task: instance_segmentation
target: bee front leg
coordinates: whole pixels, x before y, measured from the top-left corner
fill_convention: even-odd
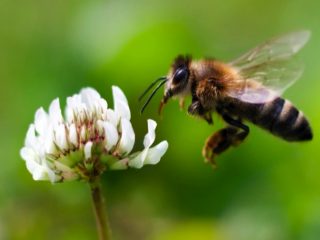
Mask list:
[[[199,100],[193,100],[191,104],[189,105],[188,109],[188,113],[192,115],[202,115],[204,114],[204,110]]]
[[[183,110],[185,106],[185,98],[183,97],[179,99],[179,104],[180,110]]]
[[[192,115],[196,115],[199,116],[208,122],[208,124],[213,124],[213,120],[210,112],[205,111],[205,110],[201,104],[199,100],[193,100],[189,107],[188,108],[188,113]]]

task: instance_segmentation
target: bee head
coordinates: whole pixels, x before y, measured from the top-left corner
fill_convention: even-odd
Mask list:
[[[191,57],[179,55],[174,61],[172,65],[168,75],[157,79],[153,82],[150,85],[142,94],[139,99],[140,100],[153,88],[156,83],[159,83],[153,91],[141,109],[141,113],[142,113],[160,87],[165,84],[165,88],[164,95],[162,99],[160,104],[159,113],[160,113],[164,105],[170,98],[180,94],[183,94],[187,89],[188,84],[190,75],[189,66],[191,61]]]
[[[164,96],[162,102],[167,103],[168,99],[174,96],[181,94],[187,90],[190,74],[189,66],[191,61],[191,57],[189,56],[185,56],[179,55],[174,61],[167,77],[167,82],[165,86]]]

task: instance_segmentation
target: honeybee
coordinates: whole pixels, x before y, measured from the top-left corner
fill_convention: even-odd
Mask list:
[[[161,101],[159,109],[160,113],[170,98],[179,99],[182,107],[185,98],[191,96],[192,101],[188,108],[188,113],[199,117],[213,125],[212,113],[217,112],[227,124],[226,127],[212,134],[206,141],[202,152],[206,161],[215,165],[215,157],[231,147],[239,145],[249,135],[249,127],[242,122],[247,120],[281,138],[287,141],[305,141],[313,139],[312,131],[308,121],[302,112],[297,109],[291,102],[281,97],[284,91],[294,83],[301,75],[303,71],[303,66],[292,58],[306,43],[309,39],[310,31],[298,31],[274,38],[254,48],[235,60],[227,63],[213,59],[192,60],[190,56],[178,56],[174,61],[167,75],[158,79],[151,84],[141,96],[140,101],[152,87],[159,83],[147,100],[141,111],[141,113],[161,86],[165,85],[164,95]]]

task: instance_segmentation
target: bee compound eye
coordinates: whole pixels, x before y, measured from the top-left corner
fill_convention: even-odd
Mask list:
[[[179,68],[181,69],[177,69],[174,76],[173,80],[174,84],[178,84],[182,82],[187,80],[189,74],[187,69],[185,68]]]

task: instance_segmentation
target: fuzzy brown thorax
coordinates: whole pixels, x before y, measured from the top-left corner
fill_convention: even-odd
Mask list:
[[[204,60],[193,61],[190,65],[191,79],[193,87],[193,94],[198,98],[205,109],[212,110],[214,109],[217,101],[222,99],[226,96],[226,92],[230,89],[235,87],[235,79],[239,79],[240,77],[237,72],[230,66],[224,63],[215,60],[209,59],[202,59]]]

